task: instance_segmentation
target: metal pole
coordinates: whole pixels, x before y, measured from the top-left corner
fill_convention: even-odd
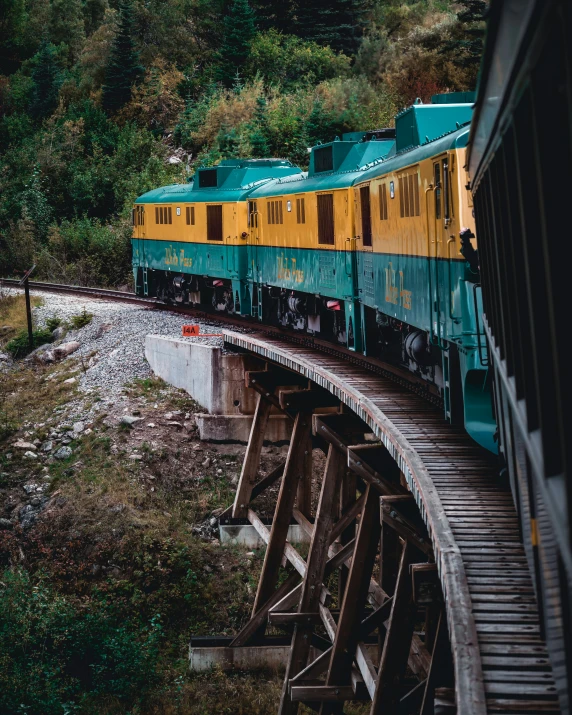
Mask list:
[[[30,301],[29,284],[29,280],[26,275],[24,282],[25,296],[26,306],[27,320],[28,332],[29,346],[31,352],[34,348],[34,342],[32,324],[32,318]]]

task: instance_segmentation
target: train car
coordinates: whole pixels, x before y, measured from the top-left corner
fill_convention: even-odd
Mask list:
[[[155,296],[165,302],[204,305],[219,311],[251,315],[250,294],[246,278],[248,265],[247,246],[248,230],[247,199],[254,189],[274,179],[300,174],[301,170],[283,159],[257,159],[253,160],[225,160],[215,167],[198,169],[193,179],[188,184],[176,184],[155,189],[139,197],[133,207],[133,269],[137,295]]]
[[[482,312],[471,200],[465,168],[465,156],[472,106],[464,95],[437,95],[429,105],[418,102],[396,117],[396,128],[351,134],[311,149],[309,171],[305,173],[280,160],[222,162],[218,167],[199,169],[191,189],[178,185],[155,190],[138,199],[135,208],[134,267],[138,292],[235,313],[342,343],[352,350],[378,356],[415,376],[419,383],[443,398],[448,419],[463,425],[476,441],[495,453],[496,448],[485,342],[478,316]]]
[[[253,303],[261,320],[331,338],[353,349],[361,350],[361,336],[359,298],[355,260],[355,219],[351,185],[371,164],[395,151],[395,132],[392,128],[370,132],[345,134],[335,141],[312,148],[308,173],[276,180],[258,188],[251,194],[249,203],[252,255],[249,279],[252,283]]]
[[[495,433],[485,341],[480,319],[482,300],[479,273],[474,259],[476,250],[472,197],[467,187],[466,154],[472,106],[451,94],[435,96],[433,104],[416,104],[396,116],[396,153],[367,172],[354,184],[354,200],[358,235],[357,260],[365,351],[407,368],[438,389],[444,400],[446,415],[451,421],[463,424],[474,439],[490,451],[496,452]]]
[[[542,615],[540,627],[548,646],[563,713],[570,713],[570,684],[572,672],[572,535],[570,519],[572,500],[570,382],[567,335],[569,308],[566,292],[569,271],[563,244],[570,233],[566,210],[572,191],[572,57],[569,45],[572,34],[572,4],[567,0],[493,0],[469,151],[469,168],[479,242],[479,265],[483,289],[484,327],[494,388],[495,411],[499,427],[499,447],[517,506],[525,547]]]

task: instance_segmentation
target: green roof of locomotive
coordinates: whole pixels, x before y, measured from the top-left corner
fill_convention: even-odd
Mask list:
[[[135,203],[170,203],[233,202],[245,200],[256,187],[285,176],[300,174],[301,170],[290,162],[282,159],[232,159],[221,161],[217,166],[198,169],[192,180],[184,184],[173,184],[154,189],[137,198]]]

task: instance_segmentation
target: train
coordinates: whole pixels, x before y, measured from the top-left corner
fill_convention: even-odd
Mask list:
[[[499,457],[512,490],[541,617],[540,628],[548,647],[563,714],[570,713],[570,685],[572,677],[572,483],[570,473],[572,434],[569,404],[572,396],[566,329],[569,307],[567,296],[567,261],[563,260],[563,240],[570,232],[565,208],[572,189],[572,58],[569,45],[572,34],[572,4],[567,0],[492,0],[490,7],[488,29],[467,159],[479,242],[479,264],[483,289],[483,321],[493,384],[494,411],[498,427]],[[520,642],[530,643],[522,633]]]
[[[170,303],[195,306],[331,341],[356,352],[381,359],[440,399],[447,420],[463,426],[476,442],[495,454],[497,450],[497,428],[493,412],[486,339],[482,319],[482,294],[473,204],[465,162],[473,109],[471,92],[435,95],[428,104],[418,100],[395,116],[395,127],[347,134],[311,148],[307,172],[282,159],[229,159],[211,167],[198,168],[188,182],[157,188],[137,198],[133,208],[133,268],[136,293]]]

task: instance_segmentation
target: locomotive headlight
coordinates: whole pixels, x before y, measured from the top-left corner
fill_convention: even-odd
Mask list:
[[[292,205],[290,200],[289,200],[285,203],[287,203],[287,211],[290,212],[291,212],[292,208]]]

